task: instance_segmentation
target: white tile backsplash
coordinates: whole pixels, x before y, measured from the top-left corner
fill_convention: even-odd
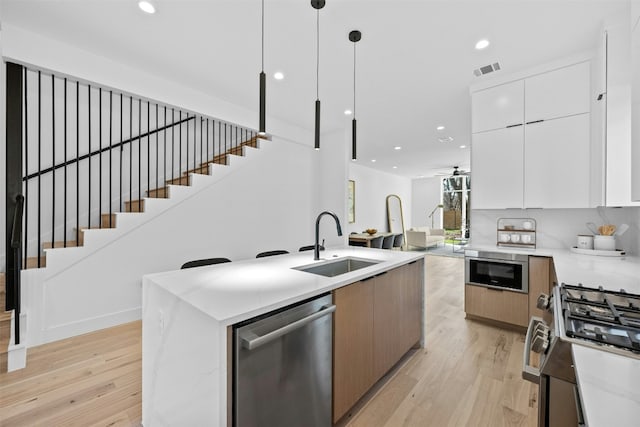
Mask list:
[[[617,248],[626,250],[629,255],[638,255],[640,248],[640,207],[625,207],[623,208],[562,209],[537,209],[485,210],[472,210],[470,235],[472,244],[482,246],[496,245],[496,234],[497,222],[499,218],[532,218],[536,220],[537,226],[537,248],[562,248],[567,249],[576,245],[576,235],[581,234],[591,234],[585,224],[593,221],[597,226],[607,223],[611,223],[617,226],[625,223],[630,226],[628,230],[623,236],[618,238],[616,244]]]

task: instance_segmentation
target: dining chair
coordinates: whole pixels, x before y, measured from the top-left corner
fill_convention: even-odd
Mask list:
[[[383,238],[385,236],[380,236],[373,238],[370,242],[370,247],[373,248],[382,248]]]
[[[219,258],[214,258],[194,260],[185,263],[181,266],[181,270],[182,269],[192,268],[197,267],[225,263],[231,262],[229,258],[217,257]]]
[[[394,235],[392,234],[383,237],[382,245],[382,249],[392,249],[392,248],[394,241]]]
[[[300,247],[299,252],[314,250],[314,246],[316,245],[310,245],[306,246]],[[325,250],[324,246],[322,245],[320,245],[319,248],[321,250]]]
[[[285,250],[272,250],[274,251],[269,251],[258,253],[255,258],[259,258],[272,256],[284,254],[288,254],[289,252]]]
[[[393,247],[396,248],[402,248],[404,241],[404,235],[401,233],[394,235]]]

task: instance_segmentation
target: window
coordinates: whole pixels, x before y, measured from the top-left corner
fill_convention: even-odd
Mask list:
[[[468,237],[470,210],[470,192],[471,188],[470,181],[470,177],[466,175],[461,175],[443,178],[442,184],[443,218],[443,228],[446,230],[452,230],[459,231],[461,235]]]

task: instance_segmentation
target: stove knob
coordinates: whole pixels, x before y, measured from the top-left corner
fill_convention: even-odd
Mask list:
[[[533,340],[532,344],[531,345],[531,350],[537,353],[545,353],[549,346],[549,340],[547,335],[547,337],[543,336],[536,336]]]
[[[543,293],[539,295],[536,305],[538,309],[547,310],[550,308],[550,300],[549,296]]]

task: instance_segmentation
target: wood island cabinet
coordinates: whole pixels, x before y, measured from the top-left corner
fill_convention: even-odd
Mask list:
[[[334,302],[336,309],[334,316],[334,328],[333,421],[337,421],[385,374],[393,367],[408,350],[421,340],[423,308],[424,261],[422,259],[343,287],[334,291]]]

